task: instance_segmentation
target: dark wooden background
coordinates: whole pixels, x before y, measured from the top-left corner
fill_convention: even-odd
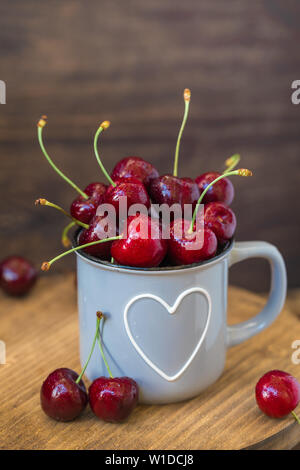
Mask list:
[[[101,176],[92,151],[92,136],[99,123],[106,118],[112,121],[112,126],[103,138],[102,148],[106,167],[110,170],[121,157],[136,154],[152,161],[162,173],[171,171],[176,138],[183,110],[182,91],[185,86],[192,89],[191,111],[182,146],[179,174],[194,176],[208,169],[222,169],[224,159],[236,151],[242,154],[242,166],[251,168],[256,175],[251,179],[235,179],[236,197],[233,207],[238,217],[238,240],[263,239],[276,244],[283,253],[287,262],[290,286],[300,286],[299,200],[300,196],[300,106],[291,104],[291,82],[300,78],[300,1],[263,0],[184,0],[56,0],[46,1],[2,0],[0,4],[0,78],[7,83],[7,105],[0,105],[0,139],[1,173],[0,204],[1,210],[0,255],[19,253],[28,256],[38,265],[60,251],[60,233],[65,221],[51,209],[33,207],[34,199],[43,196],[67,208],[75,194],[50,168],[40,152],[36,137],[36,122],[41,114],[47,114],[50,120],[45,132],[47,147],[57,164],[82,187],[92,180],[100,180]],[[251,261],[232,269],[232,282],[261,291],[268,287],[268,266],[262,261]],[[75,261],[70,259],[57,263],[56,272],[70,269]]]

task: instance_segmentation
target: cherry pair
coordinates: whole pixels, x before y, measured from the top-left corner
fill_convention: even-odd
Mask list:
[[[80,375],[71,369],[65,368],[55,369],[46,379],[42,385],[40,393],[41,406],[46,415],[58,421],[71,421],[80,415],[85,408],[88,402],[94,414],[99,418],[105,421],[114,422],[119,422],[125,420],[131,413],[136,406],[138,401],[138,385],[134,380],[128,377],[113,377],[104,354],[99,330],[101,318],[105,318],[101,312],[97,312],[96,331],[89,356]],[[92,382],[87,393],[82,377],[87,367],[95,347],[96,341],[98,342],[101,354],[108,371],[109,377],[99,377]]]

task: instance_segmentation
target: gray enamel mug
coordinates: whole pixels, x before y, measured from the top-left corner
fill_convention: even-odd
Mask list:
[[[84,364],[88,357],[95,332],[96,311],[100,310],[107,316],[101,331],[105,354],[114,376],[128,376],[136,380],[140,389],[140,402],[150,404],[165,404],[192,398],[216,381],[223,372],[227,348],[238,344],[257,334],[270,325],[280,313],[285,301],[287,280],[284,261],[276,247],[266,242],[255,241],[251,242],[233,242],[221,255],[200,264],[180,267],[143,269],[123,267],[101,261],[77,250],[77,272],[81,363]],[[233,326],[227,326],[227,306],[228,270],[231,265],[248,258],[266,258],[271,265],[271,285],[269,298],[263,310],[253,318]],[[91,381],[107,373],[98,348],[96,346],[85,374]]]

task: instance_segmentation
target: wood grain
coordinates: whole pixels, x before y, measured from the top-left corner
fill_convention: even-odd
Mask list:
[[[186,402],[165,406],[139,406],[125,424],[118,425],[101,422],[87,409],[79,419],[71,423],[58,423],[46,417],[40,409],[39,392],[42,381],[55,368],[65,366],[79,370],[77,311],[73,275],[46,277],[42,279],[28,298],[21,300],[13,300],[0,294],[1,309],[0,338],[7,343],[7,364],[0,366],[0,449],[226,449],[259,448],[287,449],[296,445],[300,440],[299,426],[291,416],[281,420],[271,419],[263,415],[256,406],[254,392],[255,383],[266,370],[277,368],[287,370],[299,378],[299,367],[291,362],[291,342],[300,337],[299,318],[286,307],[281,315],[269,329],[245,343],[229,350],[224,374],[218,381],[198,397]],[[229,296],[229,323],[245,320],[259,311],[265,301],[262,297],[237,288],[231,288]]]
[[[42,195],[68,208],[74,194],[53,172],[41,155],[36,140],[36,121],[43,112],[49,115],[49,124],[45,133],[46,145],[58,165],[83,188],[93,178],[102,179],[92,152],[91,139],[99,121],[110,119],[113,125],[103,139],[102,148],[105,163],[109,171],[122,156],[137,154],[152,161],[162,173],[171,171],[175,142],[183,110],[181,94],[186,85],[192,89],[191,111],[181,150],[179,174],[194,176],[210,169],[222,169],[224,159],[236,151],[243,155],[242,165],[253,169],[255,177],[250,180],[235,180],[236,198],[233,207],[238,217],[237,239],[262,239],[275,243],[284,254],[288,265],[290,286],[299,287],[300,246],[298,242],[300,234],[299,215],[294,202],[299,199],[299,148],[300,106],[291,105],[291,81],[300,78],[299,39],[299,3],[295,0],[284,2],[265,0],[240,1],[150,0],[142,2],[138,0],[89,0],[53,0],[49,2],[1,0],[0,9],[0,78],[7,83],[7,104],[0,107],[0,192],[1,208],[0,255],[21,252],[39,263],[59,250],[59,235],[64,222],[59,215],[33,208],[33,200]],[[268,267],[260,260],[233,268],[232,279],[236,284],[261,290],[268,289]],[[70,268],[71,262],[66,260],[58,269]]]

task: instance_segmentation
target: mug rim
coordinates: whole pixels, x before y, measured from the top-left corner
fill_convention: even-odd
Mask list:
[[[205,267],[216,263],[227,257],[233,247],[235,241],[233,237],[229,242],[229,244],[222,252],[210,259],[196,263],[191,264],[187,265],[173,266],[166,266],[146,268],[138,267],[126,266],[112,263],[109,261],[102,260],[81,250],[75,252],[79,257],[92,264],[105,269],[112,271],[133,273],[148,274],[170,274],[176,272],[182,272],[188,270],[194,270],[200,268],[205,268]],[[75,232],[72,238],[72,247],[78,247],[78,237],[82,229],[78,228]]]

